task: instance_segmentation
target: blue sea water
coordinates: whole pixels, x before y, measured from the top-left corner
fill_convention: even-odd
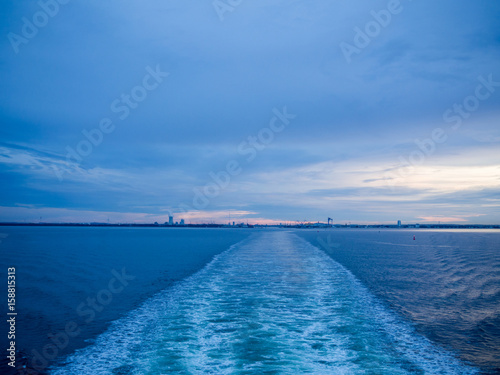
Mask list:
[[[346,267],[381,300],[392,310],[412,323],[420,333],[442,346],[459,354],[461,358],[482,368],[485,374],[500,374],[500,233],[496,230],[348,230],[311,232],[303,231],[298,233],[322,249],[333,259]]]
[[[28,365],[45,371],[50,365],[79,348],[86,346],[115,320],[138,307],[151,296],[196,272],[212,260],[214,256],[226,250],[233,244],[249,236],[251,231],[229,229],[133,228],[72,227],[0,227],[1,242],[0,249],[1,279],[5,281],[1,290],[3,296],[7,297],[7,267],[16,267],[17,298],[16,303],[18,314],[16,348],[21,351],[19,357],[29,357]],[[66,345],[59,345],[56,351],[50,349],[53,344],[50,335],[60,336],[65,334],[66,325],[74,321],[78,326],[79,334],[69,339]],[[114,272],[135,278],[128,281],[121,292],[111,294],[112,300],[107,302],[110,281],[115,278]],[[1,334],[2,349],[7,347],[7,335]],[[6,320],[2,319],[1,332],[7,332]],[[95,307],[89,307],[88,298],[96,300]],[[124,285],[118,283],[111,285],[115,290]],[[107,305],[99,303],[97,298],[101,291],[101,300]],[[0,365],[5,368],[5,356]]]
[[[28,319],[18,327],[23,351],[29,355],[35,347],[41,353],[50,340],[46,334],[62,332],[67,321],[76,321],[82,333],[69,339],[67,347],[48,363],[44,370],[53,374],[361,374],[473,374],[497,372],[500,263],[498,253],[499,233],[418,231],[416,241],[408,231],[340,230],[316,231],[191,229],[57,228],[1,228],[8,236],[2,242],[2,264],[17,264],[19,283],[19,309]],[[109,281],[124,269],[134,278],[102,308],[88,324],[75,307],[109,289]]]

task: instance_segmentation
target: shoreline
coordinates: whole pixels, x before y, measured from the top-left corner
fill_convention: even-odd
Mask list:
[[[14,226],[55,227],[123,227],[127,228],[134,227],[161,228],[270,228],[293,229],[500,229],[500,224],[408,224],[399,226],[388,224],[371,224],[367,225],[361,224],[334,224],[314,223],[290,225],[242,224],[231,225],[225,224],[194,224],[174,225],[162,224],[140,223],[30,223],[8,222],[0,222],[0,227],[4,226],[9,227]]]

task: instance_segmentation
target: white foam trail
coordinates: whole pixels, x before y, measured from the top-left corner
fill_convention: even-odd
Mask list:
[[[451,355],[417,334],[411,326],[400,320],[388,310],[348,271],[330,258],[323,252],[290,232],[260,232],[218,256],[201,271],[146,302],[142,307],[116,322],[90,346],[69,357],[66,365],[55,369],[52,374],[164,374],[168,373],[193,374],[259,374],[263,372],[282,374],[312,373],[319,374],[475,374],[476,370],[465,366]]]

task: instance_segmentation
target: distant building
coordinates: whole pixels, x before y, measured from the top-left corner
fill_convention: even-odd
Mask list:
[[[401,227],[401,220],[398,220],[397,225],[399,227]]]
[[[183,219],[180,220],[180,225],[185,225],[185,220]]]
[[[173,216],[169,216],[169,225],[173,225],[174,224],[173,220]]]

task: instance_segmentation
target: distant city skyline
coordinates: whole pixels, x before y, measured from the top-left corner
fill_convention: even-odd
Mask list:
[[[187,223],[226,222],[273,223],[333,218],[336,223],[417,223],[500,224],[500,3],[489,1],[360,1],[354,2],[259,0],[220,9],[211,2],[104,2],[91,0],[84,3],[43,0],[39,2],[3,2],[0,10],[1,28],[0,175],[0,222],[72,222],[165,223],[172,216]]]

